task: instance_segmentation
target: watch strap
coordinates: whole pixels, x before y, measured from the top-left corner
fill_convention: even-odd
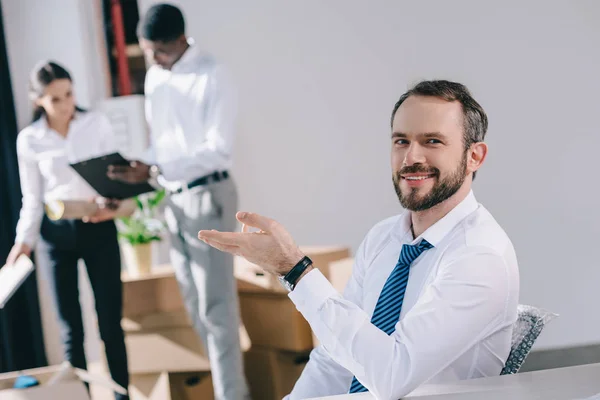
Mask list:
[[[304,256],[283,278],[287,282],[291,285],[292,288],[295,287],[297,281],[307,268],[313,264],[312,260],[308,256]]]

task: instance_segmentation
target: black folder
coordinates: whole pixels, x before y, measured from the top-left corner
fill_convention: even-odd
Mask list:
[[[131,184],[124,182],[110,179],[107,175],[108,165],[129,165],[130,161],[126,159],[118,153],[113,153],[71,164],[69,165],[102,196],[107,198],[120,199],[125,199],[156,190],[151,185],[145,182],[143,183]]]

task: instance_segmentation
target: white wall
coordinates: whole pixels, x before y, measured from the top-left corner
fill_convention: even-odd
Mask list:
[[[108,95],[108,77],[104,72],[108,66],[104,51],[104,41],[98,21],[100,17],[100,0],[12,0],[3,2],[3,10],[10,70],[13,85],[19,128],[25,127],[30,121],[31,106],[27,91],[30,71],[38,61],[46,59],[53,60],[64,66],[70,71],[75,82],[75,94],[79,104],[89,108]]]
[[[344,243],[356,248],[369,227],[382,218],[400,211],[392,188],[389,167],[389,115],[394,102],[410,84],[424,78],[447,78],[467,83],[490,116],[489,144],[492,152],[474,187],[479,200],[488,207],[513,239],[521,263],[522,302],[545,307],[562,315],[546,329],[537,346],[551,347],[600,342],[600,313],[592,312],[600,269],[594,255],[595,238],[600,237],[600,213],[592,207],[599,192],[595,185],[595,152],[600,143],[595,115],[600,111],[598,67],[600,63],[600,3],[594,0],[535,0],[498,3],[462,0],[450,2],[349,1],[345,0],[286,2],[271,0],[213,2],[205,0],[178,0],[187,15],[189,31],[201,45],[230,65],[238,85],[242,103],[234,172],[240,188],[241,208],[267,214],[284,222],[300,243]],[[83,106],[93,105],[107,94],[106,66],[96,26],[97,8],[86,0],[12,0],[3,2],[10,67],[20,128],[28,123],[30,110],[25,87],[30,68],[41,58],[53,58],[69,67],[76,81],[76,93]],[[87,283],[83,291],[90,360],[98,355]],[[54,327],[45,332],[51,361],[61,360]],[[46,310],[43,324],[52,327],[53,320]],[[144,9],[153,1],[139,0]],[[48,308],[46,296],[42,296],[42,308]]]
[[[287,2],[273,0],[238,1],[178,0],[187,15],[189,31],[201,45],[229,64],[237,81],[242,100],[235,173],[240,188],[242,208],[263,213],[283,221],[300,243],[348,243],[355,249],[370,226],[382,218],[400,212],[392,187],[389,166],[389,117],[393,104],[408,85],[424,78],[446,78],[467,83],[490,116],[489,142],[491,153],[474,186],[478,199],[488,207],[512,238],[519,256],[522,282],[521,302],[543,306],[562,315],[546,329],[537,346],[548,347],[600,342],[600,313],[593,311],[600,275],[595,246],[600,234],[600,214],[595,206],[600,192],[596,183],[597,150],[600,146],[597,118],[600,107],[600,23],[600,2],[592,0],[578,1],[540,0],[499,2],[463,1],[441,2],[314,0]],[[144,9],[154,1],[139,0]]]
[[[11,0],[2,2],[4,22],[10,71],[19,128],[25,127],[31,120],[31,106],[27,92],[30,69],[41,59],[51,59],[65,66],[71,73],[75,82],[75,93],[79,104],[85,107],[91,107],[108,94],[108,75],[104,73],[108,66],[104,52],[104,41],[98,21],[101,17],[99,0]],[[43,263],[36,263],[38,270],[41,312],[47,354],[50,364],[62,362],[62,351],[56,319],[56,312],[50,299],[48,283],[43,279]],[[86,351],[89,362],[100,358],[99,336],[96,327],[93,299],[88,281],[81,264],[80,269],[80,282],[81,298],[86,336]]]

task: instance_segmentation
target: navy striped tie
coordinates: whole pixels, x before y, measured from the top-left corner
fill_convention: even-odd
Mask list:
[[[417,245],[412,245],[404,244],[398,261],[394,269],[386,281],[381,292],[370,322],[390,336],[395,330],[395,326],[399,319],[408,280],[410,267],[411,263],[424,251],[434,247],[429,242],[423,240]],[[349,393],[365,392],[368,391],[354,376],[353,378]]]

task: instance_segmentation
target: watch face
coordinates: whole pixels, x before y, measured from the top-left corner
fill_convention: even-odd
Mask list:
[[[286,280],[285,279],[283,276],[280,276],[278,277],[279,281],[284,288],[291,292],[293,289],[293,285]]]

